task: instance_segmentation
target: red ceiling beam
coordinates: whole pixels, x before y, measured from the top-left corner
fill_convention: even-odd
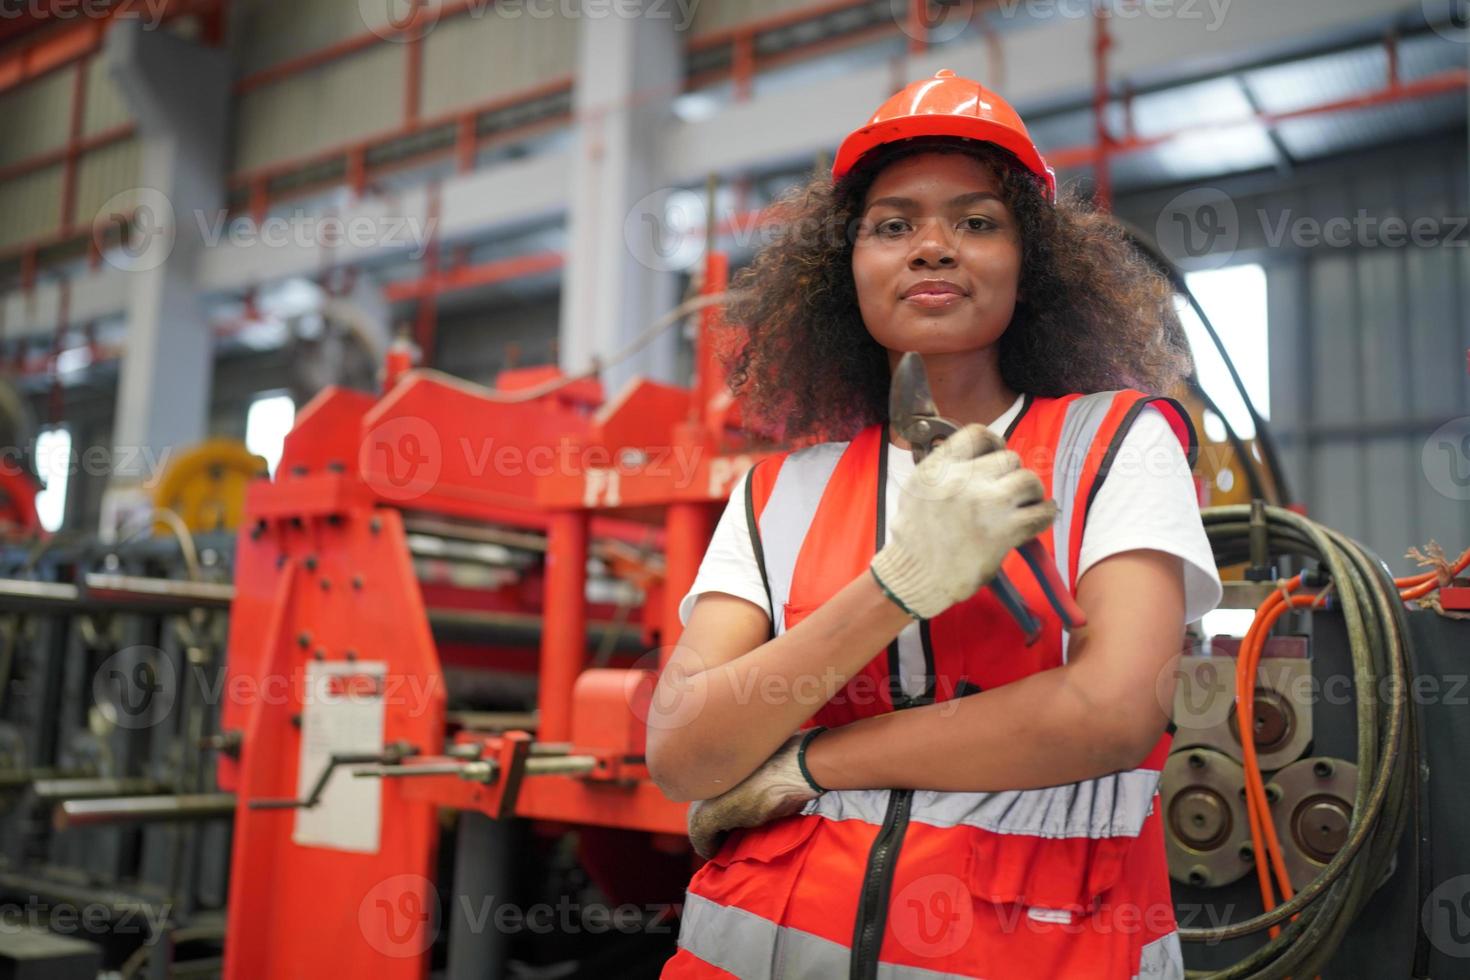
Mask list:
[[[393,282],[384,287],[385,298],[391,302],[414,300],[470,288],[487,286],[558,270],[564,264],[564,256],[559,252],[549,251],[470,265],[454,267],[416,279]]]

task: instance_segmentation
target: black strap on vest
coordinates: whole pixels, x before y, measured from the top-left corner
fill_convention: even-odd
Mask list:
[[[775,620],[776,612],[771,591],[758,527],[754,511],[753,498],[753,481],[755,465],[747,472],[744,493],[744,502],[747,524],[753,551],[760,573],[762,582],[767,598],[769,617],[768,640],[775,637]]]

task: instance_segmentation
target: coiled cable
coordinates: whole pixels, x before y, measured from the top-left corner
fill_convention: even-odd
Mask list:
[[[1215,980],[1277,980],[1288,977],[1311,977],[1322,970],[1376,887],[1384,880],[1415,807],[1420,780],[1420,747],[1411,700],[1407,696],[1411,666],[1407,621],[1398,588],[1384,564],[1359,542],[1284,508],[1268,506],[1263,509],[1270,553],[1315,562],[1317,572],[1331,582],[1346,630],[1357,696],[1358,781],[1347,840],[1314,881],[1283,903],[1251,919],[1215,928],[1179,930],[1184,942],[1215,943],[1286,925],[1269,942],[1223,971],[1189,971],[1187,976]],[[1218,565],[1222,567],[1250,560],[1251,507],[1246,504],[1205,509],[1201,514]],[[1410,871],[1418,876],[1421,862],[1416,860]]]

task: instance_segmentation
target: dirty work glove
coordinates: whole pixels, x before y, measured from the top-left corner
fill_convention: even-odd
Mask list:
[[[889,541],[872,559],[871,570],[886,594],[916,619],[930,619],[973,594],[995,577],[1006,554],[1048,528],[1057,516],[1057,503],[1044,499],[1040,477],[1021,466],[1018,454],[1005,448],[1004,439],[983,425],[970,423],[935,447],[904,483]]]
[[[805,773],[800,751],[804,743],[826,729],[819,726],[793,735],[760,767],[730,790],[712,798],[691,803],[687,816],[689,836],[696,852],[705,859],[710,859],[717,853],[727,833],[732,829],[756,827],[776,819],[795,814],[808,802],[825,792]]]

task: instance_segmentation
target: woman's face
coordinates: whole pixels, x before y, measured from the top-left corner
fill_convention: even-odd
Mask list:
[[[926,353],[952,353],[993,346],[1008,326],[1016,303],[1021,263],[1020,240],[1016,221],[1001,197],[1001,188],[989,168],[971,156],[958,153],[921,153],[894,162],[879,174],[866,194],[853,250],[852,267],[861,314],[869,333],[887,350]]]

